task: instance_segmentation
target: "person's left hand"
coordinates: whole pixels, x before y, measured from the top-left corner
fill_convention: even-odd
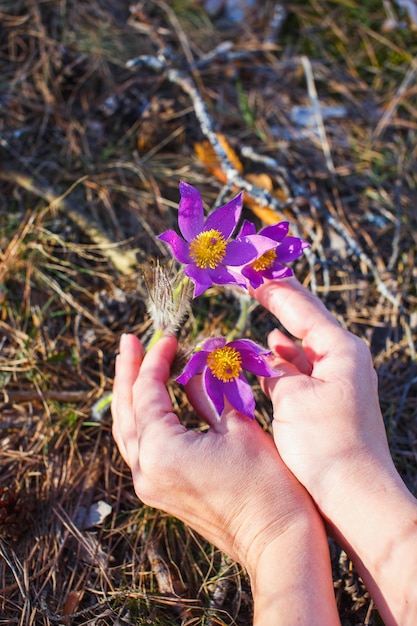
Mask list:
[[[122,455],[132,472],[135,491],[142,502],[162,510],[178,518],[249,569],[253,569],[266,546],[286,531],[309,518],[318,516],[310,497],[282,462],[271,436],[262,430],[259,424],[239,414],[229,406],[220,419],[214,417],[197,376],[187,385],[187,393],[194,406],[211,427],[205,432],[192,431],[183,426],[174,412],[166,385],[178,342],[173,336],[165,336],[145,355],[140,341],[132,335],[124,335],[117,360],[112,407],[114,437]]]

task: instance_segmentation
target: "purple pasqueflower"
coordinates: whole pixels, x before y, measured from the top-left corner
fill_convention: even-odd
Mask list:
[[[254,419],[255,402],[251,386],[242,372],[245,370],[259,376],[271,377],[278,374],[267,364],[265,357],[272,353],[249,339],[243,339],[227,342],[225,338],[211,338],[204,343],[201,349],[192,355],[183,372],[175,381],[184,385],[196,374],[202,373],[204,387],[219,416],[223,413],[226,398],[235,409],[250,418]]]
[[[242,194],[239,194],[226,204],[216,209],[205,219],[203,204],[200,194],[197,189],[181,181],[179,186],[181,198],[178,209],[178,224],[181,236],[172,230],[168,230],[159,235],[159,239],[168,243],[176,260],[185,266],[183,271],[194,283],[194,297],[198,296],[213,284],[237,284],[246,288],[246,281],[239,272],[231,270],[230,266],[243,266],[258,258],[274,246],[272,239],[251,233],[251,237],[244,234],[234,240],[229,240],[239,221],[242,208]]]
[[[298,237],[288,236],[289,222],[281,222],[263,228],[259,231],[258,235],[271,239],[275,242],[275,246],[271,248],[259,257],[240,268],[240,272],[249,282],[251,286],[255,289],[264,283],[264,279],[275,279],[287,277],[293,275],[293,270],[284,264],[291,262],[300,257],[304,249],[311,245]],[[252,222],[245,220],[238,236],[252,237],[256,232],[256,227]]]

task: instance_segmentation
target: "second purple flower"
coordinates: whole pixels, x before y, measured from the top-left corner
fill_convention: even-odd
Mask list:
[[[288,235],[289,226],[289,222],[281,222],[262,228],[259,232],[260,236],[269,238],[276,244],[258,258],[241,268],[240,271],[254,289],[262,285],[265,279],[279,279],[294,275],[292,269],[286,265],[300,257],[304,249],[308,248],[310,244],[299,238]],[[252,222],[245,220],[238,237],[250,236],[256,233],[256,227]]]

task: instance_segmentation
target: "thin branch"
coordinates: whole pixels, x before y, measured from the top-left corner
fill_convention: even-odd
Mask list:
[[[394,115],[409,86],[414,80],[417,74],[417,58],[414,58],[397,91],[394,98],[392,98],[388,107],[381,117],[376,127],[371,139],[376,140],[381,135]]]
[[[305,73],[308,93],[314,113],[317,128],[322,148],[325,158],[328,171],[332,174],[336,173],[327,136],[323,120],[323,118],[316,88],[312,69],[310,60],[305,56],[301,56],[301,63]]]

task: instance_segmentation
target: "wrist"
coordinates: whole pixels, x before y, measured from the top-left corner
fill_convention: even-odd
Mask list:
[[[370,503],[374,502],[374,513],[378,510],[380,505],[384,508],[391,499],[409,499],[410,495],[395,466],[389,452],[385,455],[374,454],[366,447],[362,452],[358,446],[356,453],[331,463],[327,472],[323,471],[321,477],[317,480],[313,494],[313,498],[320,512],[330,525],[339,528],[348,527],[352,519],[360,516],[366,509],[370,509]]]
[[[248,567],[254,598],[254,625],[270,626],[280,626],[294,623],[307,626],[335,626],[339,624],[334,594],[329,552],[326,533],[321,517],[317,514],[301,516],[282,533],[269,543],[258,556],[257,561]]]
[[[343,517],[345,511],[351,511],[356,499],[363,495],[367,497],[370,491],[378,493],[389,485],[395,492],[403,490],[407,491],[394,465],[385,435],[378,438],[371,442],[362,441],[360,437],[355,435],[351,437],[347,436],[333,451],[334,446],[324,454],[319,454],[325,462],[318,463],[316,453],[313,465],[317,465],[320,470],[315,472],[311,465],[311,478],[306,487],[320,511],[327,520],[336,515]]]
[[[364,581],[384,621],[387,626],[414,626],[417,622],[417,589],[415,582],[417,575],[417,502],[407,489],[392,462],[378,462],[374,460],[360,467],[356,465],[344,479],[335,477],[332,487],[329,486],[329,497],[337,488],[338,496],[331,498],[332,506],[323,502],[323,514],[328,521],[329,530],[339,544],[346,550]]]

